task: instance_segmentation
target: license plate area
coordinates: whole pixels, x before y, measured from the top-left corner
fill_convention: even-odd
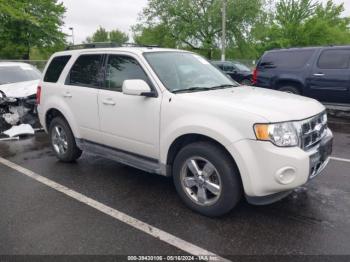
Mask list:
[[[332,153],[333,149],[333,139],[330,139],[324,143],[321,142],[319,150],[320,155],[321,159],[321,161],[325,162]]]
[[[310,170],[309,179],[311,179],[319,175],[321,172],[325,167],[329,159],[329,157],[332,153],[333,147],[333,138],[332,138],[325,141],[321,141],[316,152],[310,156]]]

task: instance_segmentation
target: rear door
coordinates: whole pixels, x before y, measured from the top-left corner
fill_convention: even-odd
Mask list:
[[[65,99],[67,102],[70,111],[73,115],[81,134],[84,139],[95,142],[103,142],[99,133],[98,101],[97,103],[98,89],[102,83],[103,77],[102,67],[104,55],[100,54],[83,54],[78,57],[71,69],[66,81],[66,89],[64,95]]]
[[[126,95],[122,93],[122,85],[125,80],[137,79],[146,81],[152,88],[152,84],[140,62],[136,57],[124,54],[111,54],[107,56],[106,71],[106,79],[100,90],[98,99],[100,116],[100,127],[102,135],[104,138],[104,144],[117,149],[156,159],[159,157],[159,125],[160,115],[161,97],[150,97]]]
[[[316,60],[310,76],[309,75],[308,81],[310,96],[324,102],[341,103],[350,103],[350,71],[349,67],[350,57],[350,48],[331,48],[327,49],[323,49],[320,53],[320,57]]]
[[[294,49],[276,50],[270,51],[265,53],[259,62],[257,66],[257,81],[256,86],[278,89],[282,87],[283,85],[281,81],[291,81],[300,85],[303,85],[306,77],[310,69],[310,62],[316,51],[312,48],[306,48],[304,49]],[[307,90],[300,90],[304,95],[309,96]]]

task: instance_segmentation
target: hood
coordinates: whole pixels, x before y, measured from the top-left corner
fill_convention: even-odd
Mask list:
[[[189,98],[193,101],[203,105],[217,107],[219,111],[222,108],[230,108],[242,112],[248,112],[265,119],[269,122],[279,122],[305,119],[320,113],[325,110],[325,107],[317,101],[313,99],[288,93],[261,88],[246,86],[241,86],[239,87],[208,91],[178,94]]]
[[[4,92],[8,97],[22,98],[37,94],[36,93],[38,85],[40,80],[33,80],[31,81],[19,82],[15,83],[0,85],[0,90]]]

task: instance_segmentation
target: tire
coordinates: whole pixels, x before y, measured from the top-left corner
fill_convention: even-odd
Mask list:
[[[65,119],[61,117],[56,117],[51,121],[49,129],[49,135],[52,148],[56,156],[60,161],[65,162],[73,162],[81,156],[82,152],[76,145],[75,138],[73,134],[69,125]]]
[[[244,79],[241,81],[241,85],[252,86],[252,81],[249,79]]]
[[[242,195],[242,189],[240,176],[237,168],[235,164],[225,151],[213,143],[207,142],[196,142],[188,145],[181,149],[177,155],[173,165],[173,178],[176,189],[183,202],[191,209],[203,215],[211,217],[215,217],[223,215],[227,213],[234,208],[241,199]],[[194,166],[192,160],[196,161],[196,166],[202,170],[200,177],[195,175],[188,166]],[[214,166],[214,172],[209,172],[212,176],[207,176],[208,172],[203,172],[204,168],[208,163],[208,171],[212,171]],[[217,194],[213,195],[214,190]],[[221,188],[218,194],[218,188]],[[205,196],[203,198],[203,191]],[[206,198],[208,201],[204,202]]]
[[[301,94],[298,88],[297,88],[293,86],[285,86],[281,87],[277,90],[284,92],[295,94],[299,95]]]

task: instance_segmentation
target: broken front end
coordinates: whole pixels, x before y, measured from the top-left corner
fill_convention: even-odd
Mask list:
[[[6,134],[6,132],[16,127],[25,125],[28,131],[28,125],[33,128],[39,128],[40,126],[38,119],[36,107],[36,94],[23,98],[7,97],[3,91],[0,91],[0,134],[5,137],[7,136],[12,137],[12,133]]]

